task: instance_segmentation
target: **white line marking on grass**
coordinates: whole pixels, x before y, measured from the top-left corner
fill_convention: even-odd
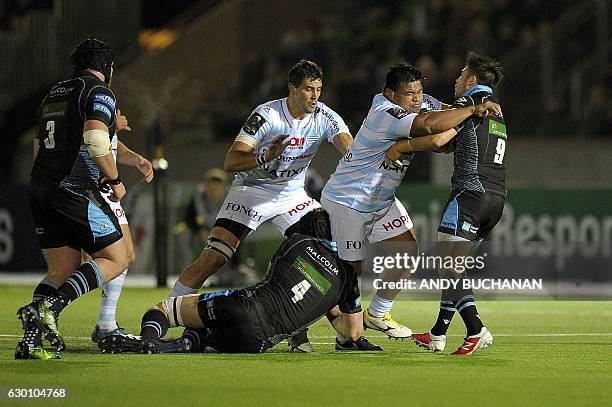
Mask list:
[[[9,339],[16,338],[21,338],[24,336],[22,335],[4,334],[0,334],[0,339],[5,338]],[[91,338],[89,337],[73,337],[67,336],[69,337],[62,337],[65,339],[86,340],[91,340]]]
[[[595,337],[599,336],[604,337],[612,336],[612,332],[608,333],[535,333],[531,334],[523,333],[497,333],[493,332],[494,337],[519,337],[517,336],[526,337],[568,337],[591,336]],[[4,334],[0,334],[0,339],[9,339],[20,338],[24,335]],[[309,335],[309,338],[314,339],[333,339],[337,336],[317,336]],[[90,337],[69,337],[63,337],[66,339],[76,340],[91,341]],[[368,338],[389,338],[385,335],[367,335]],[[330,343],[320,342],[322,343],[312,342],[313,344],[332,345],[335,343]],[[449,337],[462,337],[465,335],[454,334],[450,334]],[[411,338],[403,338],[407,340]]]
[[[536,333],[532,334],[518,333],[496,333],[493,331],[492,333],[494,337],[512,337],[517,336],[526,337],[563,337],[586,336],[612,336],[612,333]],[[309,338],[322,339],[331,339],[336,337],[334,336],[314,336],[308,335]],[[363,335],[372,338],[386,338],[389,336],[383,335]],[[463,337],[464,335],[455,334],[451,334],[446,336],[457,337]]]

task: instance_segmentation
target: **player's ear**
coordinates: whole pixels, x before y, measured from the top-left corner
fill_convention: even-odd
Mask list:
[[[475,75],[471,75],[467,77],[466,85],[467,89],[468,89],[477,85],[479,84]]]
[[[383,94],[386,97],[391,100],[392,100],[393,96],[394,96],[394,92],[393,90],[389,88],[385,88]]]
[[[294,84],[290,83],[288,83],[288,89],[290,94],[296,91],[297,88],[296,88]]]

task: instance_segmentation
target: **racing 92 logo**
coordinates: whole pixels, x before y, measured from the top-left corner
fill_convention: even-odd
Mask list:
[[[304,147],[305,143],[305,138],[303,137],[289,137],[285,142],[288,148],[300,148]]]

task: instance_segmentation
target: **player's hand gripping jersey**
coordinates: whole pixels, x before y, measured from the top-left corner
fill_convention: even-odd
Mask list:
[[[38,124],[37,136],[40,148],[31,174],[32,182],[56,185],[88,188],[94,186],[100,177],[100,170],[91,158],[83,141],[83,130],[84,122],[88,120],[97,120],[109,127],[109,134],[114,134],[113,128],[115,117],[115,97],[106,84],[90,73],[83,72],[80,76],[61,82],[53,87],[43,101],[40,110],[40,120]]]
[[[377,94],[373,99],[372,105],[348,152],[338,165],[335,172],[327,183],[323,191],[323,197],[331,201],[361,212],[374,212],[391,205],[395,198],[395,190],[400,184],[406,172],[414,153],[404,156],[401,167],[386,166],[384,158],[385,151],[400,139],[410,138],[410,130],[416,113],[410,113],[392,102],[381,94]],[[440,110],[441,103],[430,96],[425,95],[421,111]]]
[[[504,160],[507,143],[507,135],[505,122],[502,116],[488,116],[483,119],[476,117],[469,118],[462,123],[462,127],[456,137],[451,141],[454,145],[454,171],[451,179],[452,191],[457,192],[464,190],[493,193],[506,196],[505,182],[506,174]],[[492,98],[492,90],[488,87],[480,85],[474,88],[470,92],[455,101],[453,107],[460,107],[482,103]]]
[[[314,113],[307,115],[303,120],[296,120],[289,112],[286,98],[268,102],[257,107],[253,112],[241,130],[236,140],[244,142],[254,147],[257,154],[266,151],[274,138],[280,135],[287,135],[287,146],[281,155],[262,166],[249,171],[237,173],[232,186],[251,186],[277,193],[293,192],[303,188],[306,171],[323,138],[331,142],[336,133],[350,132],[341,117],[323,103],[318,102]]]

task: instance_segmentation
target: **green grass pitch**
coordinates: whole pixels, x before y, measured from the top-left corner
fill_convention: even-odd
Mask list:
[[[10,387],[62,387],[68,389],[68,399],[61,401],[8,401],[5,394],[0,395],[0,405],[45,405],[66,404],[78,406],[117,405],[203,406],[216,405],[392,406],[425,405],[609,405],[612,395],[612,302],[502,302],[484,301],[479,303],[479,311],[494,336],[494,346],[467,357],[448,356],[462,341],[463,328],[459,317],[455,316],[445,354],[427,354],[411,342],[389,341],[378,332],[366,331],[368,337],[386,350],[374,353],[338,352],[333,349],[333,332],[323,319],[310,328],[310,337],[316,348],[315,354],[288,353],[285,342],[262,355],[183,354],[167,355],[101,355],[89,337],[97,316],[100,293],[92,293],[74,303],[61,315],[60,328],[69,348],[59,361],[14,361],[14,348],[22,329],[14,311],[30,298],[32,287],[1,286],[2,304],[0,316],[0,386],[4,393]],[[125,328],[137,333],[141,315],[148,306],[163,298],[168,290],[125,288],[119,303],[118,319]],[[429,329],[436,314],[436,304],[432,302],[397,302],[393,311],[395,317],[417,331]]]

